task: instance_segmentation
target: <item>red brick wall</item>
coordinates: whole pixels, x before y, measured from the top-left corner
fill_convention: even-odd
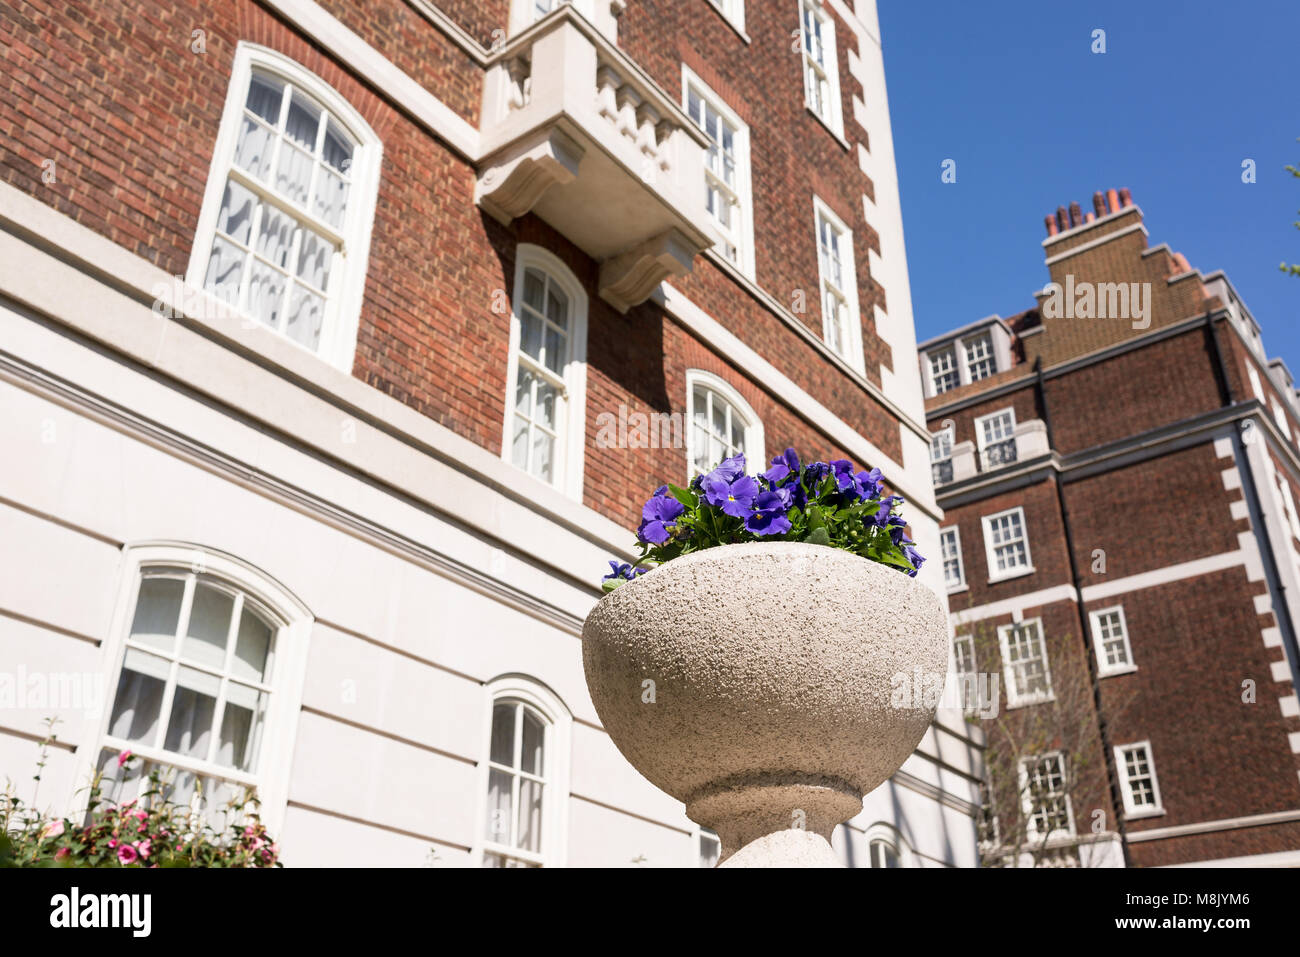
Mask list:
[[[1150,739],[1165,815],[1131,822],[1130,829],[1137,831],[1294,809],[1300,801],[1296,756],[1289,749],[1287,733],[1300,730],[1300,718],[1283,718],[1278,703],[1279,695],[1290,692],[1290,684],[1273,682],[1268,665],[1282,650],[1265,648],[1260,628],[1272,624],[1271,616],[1257,616],[1250,596],[1266,591],[1262,582],[1250,583],[1242,566],[1092,602],[1090,611],[1122,604],[1137,672],[1101,679],[1102,702],[1111,724],[1112,743],[1117,746]],[[1245,680],[1255,681],[1255,703],[1242,702]]]
[[[878,237],[865,218],[861,194],[874,195],[872,184],[857,163],[856,143],[868,147],[865,131],[853,121],[852,97],[864,95],[859,82],[847,73],[848,55],[857,53],[855,36],[837,16],[835,30],[841,81],[841,107],[849,150],[837,140],[805,106],[801,55],[791,33],[800,28],[798,3],[747,5],[746,30],[752,42],[747,45],[712,7],[678,0],[647,0],[629,5],[620,20],[620,44],[671,96],[680,97],[684,62],[740,115],[751,129],[757,284],[790,310],[797,289],[805,293],[808,308],[798,316],[819,338],[822,333],[816,245],[814,241],[813,196],[816,191],[853,232],[868,378],[879,385],[879,366],[894,367],[889,348],[875,333],[872,303],[885,307],[885,292],[869,275],[868,250],[880,251]],[[688,295],[738,298],[736,287],[705,274],[689,283]],[[738,303],[743,318],[732,309],[709,310],[722,321],[753,322],[758,313],[749,303]],[[771,342],[775,349],[760,348],[767,357],[779,354],[780,342]],[[701,283],[713,283],[713,295],[695,291]]]
[[[958,526],[966,580],[970,591],[949,598],[950,608],[955,611],[971,606],[977,606],[1071,582],[1062,523],[1053,480],[1046,480],[1017,490],[996,495],[975,503],[946,508],[942,526]],[[1016,507],[1023,507],[1033,574],[990,584],[988,562],[985,550],[982,518]]]
[[[1066,483],[1064,487],[1078,565],[1084,587],[1239,549],[1238,533],[1249,530],[1248,520],[1234,520],[1229,513],[1230,502],[1241,499],[1241,490],[1225,491],[1221,473],[1232,467],[1232,460],[1217,458],[1212,443],[1206,443],[1077,481]],[[1094,552],[1099,549],[1105,552],[1105,573],[1093,572]]]
[[[697,341],[652,303],[620,316],[598,299],[596,264],[532,215],[503,228],[473,206],[475,172],[389,101],[254,0],[213,5],[194,0],[71,6],[36,0],[0,0],[0,66],[5,95],[0,100],[0,177],[176,276],[186,271],[238,41],[247,40],[281,51],[324,79],[363,115],[383,141],[383,159],[354,370],[357,377],[493,452],[501,451],[510,319],[491,309],[497,291],[511,292],[516,243],[535,242],[558,254],[582,281],[590,294],[585,502],[616,520],[633,525],[642,499],[660,481],[685,476],[685,449],[597,449],[597,417],[626,403],[631,411],[685,412],[685,370],[693,366],[717,372],[739,390],[762,418],[770,454],[792,444],[806,455],[844,454],[770,394]],[[632,4],[623,22],[625,44],[675,96],[680,89],[681,56],[707,51],[716,80],[744,93],[739,104],[753,119],[759,282],[787,305],[793,288],[809,292],[809,326],[821,334],[812,199],[814,186],[854,229],[870,374],[890,359],[870,330],[873,287],[866,253],[877,241],[862,217],[861,195],[870,185],[853,158],[804,108],[799,56],[788,49],[798,10],[749,18],[753,47],[747,47],[706,4],[691,17],[674,5]],[[901,459],[898,423],[863,390],[715,265],[702,258],[682,288],[695,302],[895,460]],[[435,27],[401,0],[358,4],[324,0],[323,6],[470,122],[477,121],[482,71]],[[445,3],[444,9],[482,43],[507,22],[505,0],[489,4]],[[853,37],[838,25],[846,123],[853,132],[847,57]],[[41,161],[57,161],[57,183],[41,183]],[[206,54],[190,51],[193,29],[205,30]],[[678,37],[678,51],[658,42],[667,34]]]
[[[1058,453],[1067,454],[1125,438],[1218,408],[1222,405],[1204,329],[1199,327],[1173,337],[1161,340],[1045,381],[1046,396],[1053,429],[1053,439]]]

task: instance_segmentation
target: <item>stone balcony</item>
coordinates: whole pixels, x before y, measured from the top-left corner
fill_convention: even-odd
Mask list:
[[[1049,454],[1051,450],[1047,439],[1046,424],[1041,420],[1027,420],[1017,424],[1011,438],[977,450],[975,442],[967,441],[953,444],[951,458],[932,463],[932,477],[936,487],[962,481],[976,476],[996,471]]]
[[[708,141],[675,101],[666,96],[640,68],[568,4],[564,4],[493,51],[485,83],[481,134],[483,159],[479,167],[475,201],[503,224],[532,211],[600,263],[599,294],[622,312],[646,299],[664,279],[690,271],[695,257],[714,243],[706,215],[704,165]]]

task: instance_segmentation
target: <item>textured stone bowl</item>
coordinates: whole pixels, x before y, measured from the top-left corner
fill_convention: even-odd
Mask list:
[[[947,623],[936,594],[900,572],[834,548],[797,543],[746,543],[713,548],[676,559],[607,594],[587,617],[582,638],[586,680],[598,714],[616,746],[649,781],[687,805],[688,817],[720,834],[724,860],[752,842],[790,829],[829,839],[833,828],[861,811],[861,799],[898,769],[922,738],[934,714],[920,703],[894,704],[895,676],[947,671]],[[810,856],[831,864],[829,846],[818,842]]]

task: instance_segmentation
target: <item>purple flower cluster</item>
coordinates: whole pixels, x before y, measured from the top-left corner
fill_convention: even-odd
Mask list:
[[[871,560],[882,562],[914,576],[924,560],[906,534],[906,521],[894,511],[904,503],[900,496],[886,495],[880,469],[858,470],[847,459],[803,464],[792,448],[773,458],[769,468],[759,476],[748,474],[744,455],[730,457],[707,474],[696,476],[686,488],[662,484],[644,505],[636,536],[641,547],[641,561],[631,565],[611,560],[611,573],[604,578],[606,591],[645,572],[644,564],[656,565],[692,551],[737,542],[776,538],[846,549]]]

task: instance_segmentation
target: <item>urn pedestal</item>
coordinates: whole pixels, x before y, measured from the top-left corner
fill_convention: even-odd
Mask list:
[[[680,557],[608,593],[587,617],[583,634],[584,669],[595,708],[615,745],[648,780],[685,804],[688,817],[718,834],[722,844],[721,866],[839,866],[829,844],[834,827],[860,813],[863,797],[897,770],[920,741],[933,717],[933,708],[896,706],[892,701],[895,676],[947,671],[947,621],[935,593],[897,570],[827,546],[775,542],[720,546]]]

